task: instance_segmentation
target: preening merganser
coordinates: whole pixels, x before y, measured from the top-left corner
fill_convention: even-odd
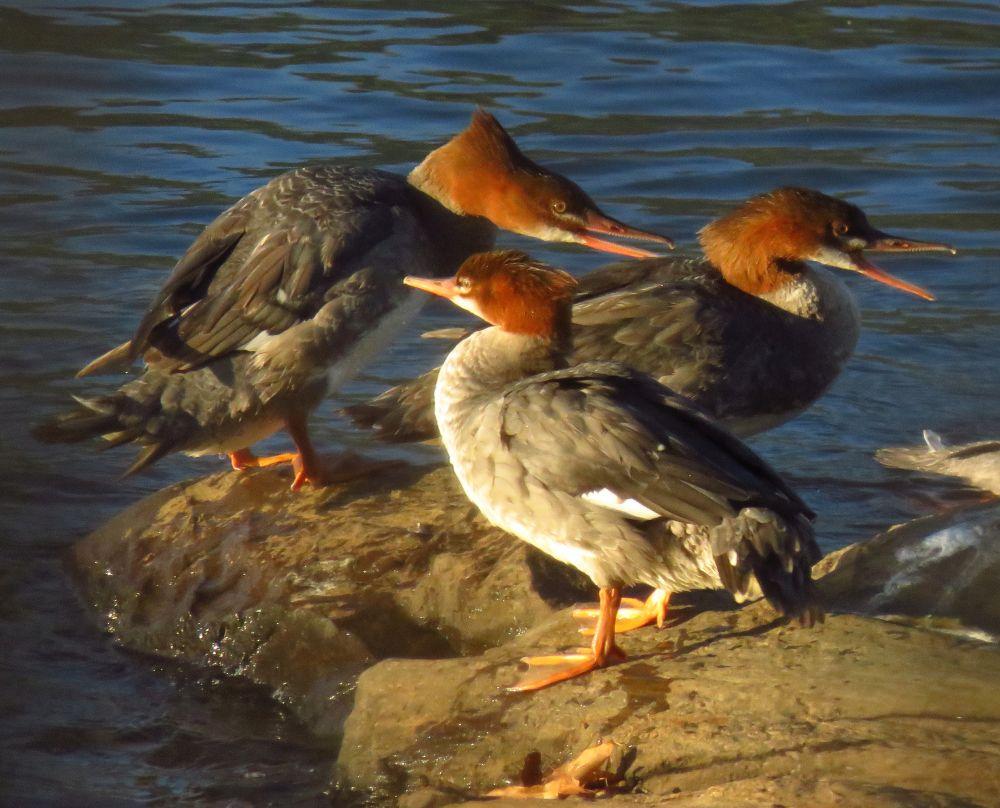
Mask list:
[[[582,277],[574,297],[572,362],[612,358],[643,371],[699,405],[743,438],[774,427],[800,414],[828,389],[855,348],[861,321],[853,296],[837,276],[806,261],[850,270],[929,300],[932,295],[873,266],[862,251],[902,252],[955,249],[944,244],[907,239],[877,231],[857,206],[809,189],[783,188],[751,198],[736,210],[703,228],[699,235],[705,258],[657,258],[607,266]],[[346,409],[357,425],[372,427],[381,440],[397,442],[432,439],[437,433],[432,411],[436,369],[412,381],[396,386],[372,400]]]
[[[819,615],[809,571],[820,555],[811,529],[812,512],[758,456],[682,398],[646,375],[614,362],[586,362],[569,367],[573,277],[510,251],[475,255],[465,261],[453,279],[406,278],[404,283],[446,298],[493,325],[459,342],[442,365],[435,388],[435,413],[442,441],[464,491],[490,522],[588,575],[600,589],[601,610],[592,645],[586,654],[529,659],[528,663],[557,669],[552,673],[520,682],[515,689],[532,690],[582,674],[622,655],[615,643],[615,623],[623,585],[642,583],[670,591],[724,587],[740,597],[755,577],[766,597],[783,612],[811,625]]]
[[[103,435],[112,446],[135,441],[145,447],[125,474],[134,473],[172,452],[228,454],[234,469],[291,461],[295,470],[294,488],[323,476],[306,428],[309,413],[390,341],[426,299],[400,284],[405,271],[450,275],[469,254],[492,246],[496,226],[544,240],[574,242],[598,250],[642,258],[652,253],[601,239],[600,234],[649,240],[672,246],[668,238],[631,228],[605,215],[575,183],[528,160],[493,116],[477,109],[468,128],[428,155],[406,178],[384,172],[327,164],[291,170],[244,197],[212,222],[184,254],[153,301],[131,339],[88,365],[79,375],[120,368],[141,357],[147,366],[143,375],[107,396],[77,399],[79,408],[37,427],[35,435],[45,441],[72,442]],[[285,426],[297,452],[256,459],[248,447]]]

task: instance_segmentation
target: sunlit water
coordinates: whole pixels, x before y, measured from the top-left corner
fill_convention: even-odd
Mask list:
[[[0,538],[4,560],[0,574],[0,800],[11,804],[246,803],[306,804],[321,797],[332,754],[256,690],[121,653],[89,623],[63,568],[63,552],[76,538],[128,503],[172,481],[218,469],[217,461],[168,458],[145,476],[119,483],[127,453],[96,456],[88,447],[43,447],[26,435],[28,423],[65,405],[69,394],[95,388],[71,379],[81,364],[125,338],[179,252],[223,206],[287,167],[325,158],[403,170],[464,125],[475,103],[493,110],[534,158],[576,179],[614,216],[676,236],[690,250],[696,229],[732,201],[783,183],[813,186],[860,202],[879,227],[959,245],[959,256],[886,259],[884,265],[939,295],[933,304],[853,278],[866,324],[857,355],[830,393],[806,415],[755,443],[821,513],[819,530],[827,547],[839,546],[934,506],[908,477],[878,468],[870,454],[881,445],[916,441],[925,426],[957,439],[999,436],[1000,294],[997,290],[999,15],[993,2],[728,4],[719,3],[297,2],[44,2],[9,4],[0,13]],[[339,399],[358,400],[428,365],[446,346],[417,339],[417,331],[460,320],[439,305]],[[316,414],[318,441],[367,449],[366,437],[336,418],[333,401]],[[601,256],[503,237],[577,273],[602,265]],[[420,447],[406,456],[432,460],[436,450]],[[933,496],[957,495],[944,485]]]

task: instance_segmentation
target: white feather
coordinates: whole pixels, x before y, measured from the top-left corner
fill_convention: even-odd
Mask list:
[[[265,330],[257,334],[250,340],[245,343],[241,346],[241,350],[252,353],[256,353],[260,351],[266,350],[267,346],[280,335],[272,334]]]
[[[941,436],[937,433],[929,429],[925,429],[922,434],[925,442],[929,450],[933,452],[939,452],[944,451],[945,447]]]
[[[638,519],[646,520],[657,519],[660,515],[633,499],[622,499],[607,488],[583,493],[580,497],[590,503],[598,506],[617,511]]]

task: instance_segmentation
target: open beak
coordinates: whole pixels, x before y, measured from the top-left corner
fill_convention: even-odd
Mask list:
[[[914,252],[937,251],[947,252],[954,255],[957,251],[953,246],[942,243],[912,240],[890,235],[876,230],[869,239],[865,249],[869,251],[888,252]]]
[[[416,276],[406,276],[403,280],[404,284],[438,296],[444,297],[449,300],[453,299],[457,294],[456,286],[454,278],[440,279],[418,277]]]
[[[954,255],[957,251],[950,245],[942,243],[913,240],[887,234],[875,229],[868,238],[864,250],[892,253],[900,253],[934,251],[947,252]],[[848,253],[852,268],[869,278],[928,300],[936,299],[931,293],[920,287],[897,278],[882,270],[867,260],[859,250]]]
[[[874,280],[900,290],[930,301],[935,299],[934,295],[921,287],[911,284],[888,273],[871,263],[861,252],[847,253],[852,264],[850,268]]]
[[[674,249],[674,242],[668,237],[630,227],[620,222],[595,211],[587,211],[584,224],[584,232],[576,234],[578,242],[594,250],[638,258],[659,257],[658,253],[623,245],[597,238],[592,234],[608,235],[620,238],[650,241],[664,244],[670,249]]]

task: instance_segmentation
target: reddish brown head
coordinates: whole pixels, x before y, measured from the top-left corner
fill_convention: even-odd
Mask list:
[[[869,262],[863,255],[863,249],[890,252],[935,251],[956,252],[950,245],[912,240],[889,235],[874,228],[861,209],[847,202],[810,189],[785,187],[751,198],[733,212],[703,228],[698,236],[706,256],[732,284],[752,294],[763,294],[774,290],[790,280],[806,260],[860,273],[891,286],[930,300],[934,297],[921,288],[891,276]]]
[[[651,257],[654,253],[601,240],[595,235],[607,235],[658,242],[672,248],[674,244],[669,238],[630,227],[607,216],[580,187],[565,177],[539,166],[523,154],[510,136],[491,114],[477,108],[468,128],[431,153],[409,175],[410,183],[436,199],[455,213],[485,217],[501,228],[543,240],[579,243],[596,250],[636,257]]]
[[[564,271],[552,268],[518,251],[496,251],[473,255],[462,264],[454,278],[440,280],[408,276],[403,281],[408,285],[444,297],[486,321],[509,332],[551,338],[561,337],[569,328],[573,293],[577,285],[576,279]]]

